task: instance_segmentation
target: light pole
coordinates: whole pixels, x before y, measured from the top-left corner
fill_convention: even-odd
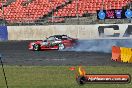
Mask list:
[[[6,86],[6,88],[10,88],[8,87],[7,78],[5,72],[3,63],[2,59],[2,55],[0,53],[0,60],[1,64],[4,77]]]
[[[79,25],[79,17],[78,10],[78,6],[79,0],[76,0],[76,15],[78,22]]]
[[[104,0],[102,0],[102,6],[101,10],[105,9],[104,8]]]
[[[54,8],[52,11],[52,24],[54,24]]]
[[[102,0],[102,6],[101,10],[104,10],[104,0]],[[105,24],[105,19],[103,21]],[[107,10],[106,7],[105,10]]]
[[[5,22],[4,11],[4,0],[2,0],[2,16],[4,21],[4,25],[5,27]]]
[[[130,10],[131,8],[132,0],[130,0]],[[132,19],[130,17],[130,23],[132,23]]]

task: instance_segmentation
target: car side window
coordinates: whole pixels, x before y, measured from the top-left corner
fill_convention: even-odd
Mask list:
[[[54,41],[56,39],[54,37],[50,37],[46,40],[50,41]]]
[[[62,36],[62,40],[67,40],[69,38],[66,36]]]

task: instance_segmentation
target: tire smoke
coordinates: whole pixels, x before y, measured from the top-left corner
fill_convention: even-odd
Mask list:
[[[98,52],[111,53],[111,47],[114,46],[127,47],[131,48],[132,46],[132,39],[96,39],[92,40],[80,40],[78,41],[78,45],[73,48],[68,48],[63,51],[81,51],[94,52]]]

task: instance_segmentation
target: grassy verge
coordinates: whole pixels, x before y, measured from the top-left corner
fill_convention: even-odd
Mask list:
[[[69,70],[69,66],[20,66],[5,66],[5,69],[8,82],[9,88],[89,88],[109,88],[132,88],[132,83],[126,84],[88,84],[81,86],[80,86],[76,83],[75,76],[75,71],[71,71]],[[132,71],[131,67],[121,67],[103,66],[85,66],[84,68],[86,69],[87,73],[92,73],[96,74],[105,73],[130,73],[128,74],[132,75]],[[4,79],[1,67],[0,70],[0,88],[6,88],[5,86]]]

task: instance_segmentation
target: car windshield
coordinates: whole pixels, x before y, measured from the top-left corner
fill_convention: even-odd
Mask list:
[[[55,38],[54,37],[50,37],[46,39],[50,41],[55,40]]]
[[[59,35],[54,37],[58,38],[56,39],[62,39],[62,36]]]
[[[56,37],[52,36],[51,36],[45,40],[43,41],[48,41],[46,40],[51,41],[58,39],[59,40],[63,40],[72,39],[66,35],[61,35],[63,36],[54,36]]]
[[[63,38],[61,39],[72,39],[66,35],[61,37]]]
[[[62,36],[62,38],[69,38],[66,36]]]

